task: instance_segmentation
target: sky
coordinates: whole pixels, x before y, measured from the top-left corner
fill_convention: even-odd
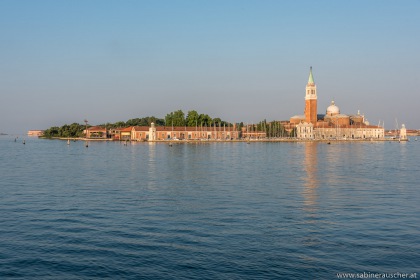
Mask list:
[[[263,120],[288,120],[292,115],[303,114],[305,90],[311,65],[318,95],[318,113],[324,113],[333,99],[343,114],[356,114],[359,109],[372,125],[384,122],[386,129],[395,129],[397,123],[412,129],[420,129],[420,0],[291,1],[199,0],[109,1],[105,0],[31,1],[0,0],[0,133],[25,133],[30,129],[41,129],[88,120],[91,125],[151,116],[164,118],[167,113],[181,109],[186,113],[193,110],[231,122],[253,123]]]

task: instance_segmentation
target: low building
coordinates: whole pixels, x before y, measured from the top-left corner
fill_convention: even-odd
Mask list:
[[[120,140],[123,141],[130,141],[132,138],[132,127],[128,127],[126,128],[122,128],[120,131]]]
[[[44,134],[44,130],[29,130],[27,133],[28,136],[36,136],[38,137],[43,135]]]
[[[296,126],[296,136],[298,139],[309,140],[313,139],[315,138],[314,133],[314,127],[312,123],[302,122],[297,125]]]
[[[111,140],[115,140],[117,141],[121,140],[121,132],[122,128],[112,128],[108,130],[109,138],[113,139]]]
[[[314,135],[315,139],[362,139],[382,139],[385,137],[384,130],[382,127],[364,124],[344,125],[336,125],[332,124],[324,125],[317,125],[314,131]]]
[[[88,128],[84,131],[86,138],[95,139],[106,139],[108,136],[107,129],[104,127],[98,126],[94,126]]]
[[[128,141],[148,141],[171,140],[228,140],[239,139],[240,135],[239,131],[236,130],[236,126],[230,127],[179,127],[157,126],[153,123],[149,126],[133,126],[125,128],[112,129],[107,133],[113,140]],[[90,135],[99,135],[92,132]],[[99,133],[97,129],[93,131]]]
[[[151,129],[147,126],[133,126],[131,129],[131,140],[134,141],[145,141],[149,140],[150,130]],[[154,124],[153,125],[154,127]]]

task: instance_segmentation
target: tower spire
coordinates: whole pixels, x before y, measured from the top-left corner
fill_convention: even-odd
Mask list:
[[[317,95],[316,86],[314,82],[312,71],[312,67],[311,65],[309,75],[308,84],[306,85],[305,106],[305,116],[306,122],[311,123],[314,125],[317,123]]]
[[[308,82],[308,84],[314,84],[314,81],[312,71],[312,67],[311,65],[310,70]]]

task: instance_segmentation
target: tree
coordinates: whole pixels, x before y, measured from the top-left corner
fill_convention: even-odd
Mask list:
[[[120,122],[116,122],[114,125],[114,128],[119,128],[126,127],[126,123],[122,121],[118,121]]]
[[[188,127],[192,127],[200,125],[199,120],[199,115],[196,110],[192,110],[188,112],[186,119],[186,124]]]
[[[82,135],[85,128],[85,126],[76,123],[72,123],[74,124],[68,125],[66,124],[60,127],[52,127],[44,131],[44,137],[50,138],[55,137],[78,137]]]
[[[174,112],[172,112],[165,117],[165,120],[166,126],[185,126],[186,122],[185,121],[185,116],[182,110],[178,110]]]
[[[57,137],[58,137],[59,131],[59,127],[50,127],[50,128],[44,131],[44,135],[46,138]]]
[[[222,123],[222,120],[219,118],[214,118],[213,121],[213,125],[216,126],[220,127]]]
[[[199,115],[199,119],[198,121],[199,125],[208,126],[209,128],[212,124],[212,118],[206,114],[201,114]]]

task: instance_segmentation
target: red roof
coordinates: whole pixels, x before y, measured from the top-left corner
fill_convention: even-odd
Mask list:
[[[123,128],[119,131],[124,132],[131,132],[132,128],[133,127],[125,127],[127,128]]]
[[[151,127],[145,126],[136,126],[132,127],[132,130],[137,131],[149,131],[149,128]]]
[[[98,126],[92,126],[94,127],[89,127],[88,130],[91,131],[105,131],[106,133],[106,128]]]

